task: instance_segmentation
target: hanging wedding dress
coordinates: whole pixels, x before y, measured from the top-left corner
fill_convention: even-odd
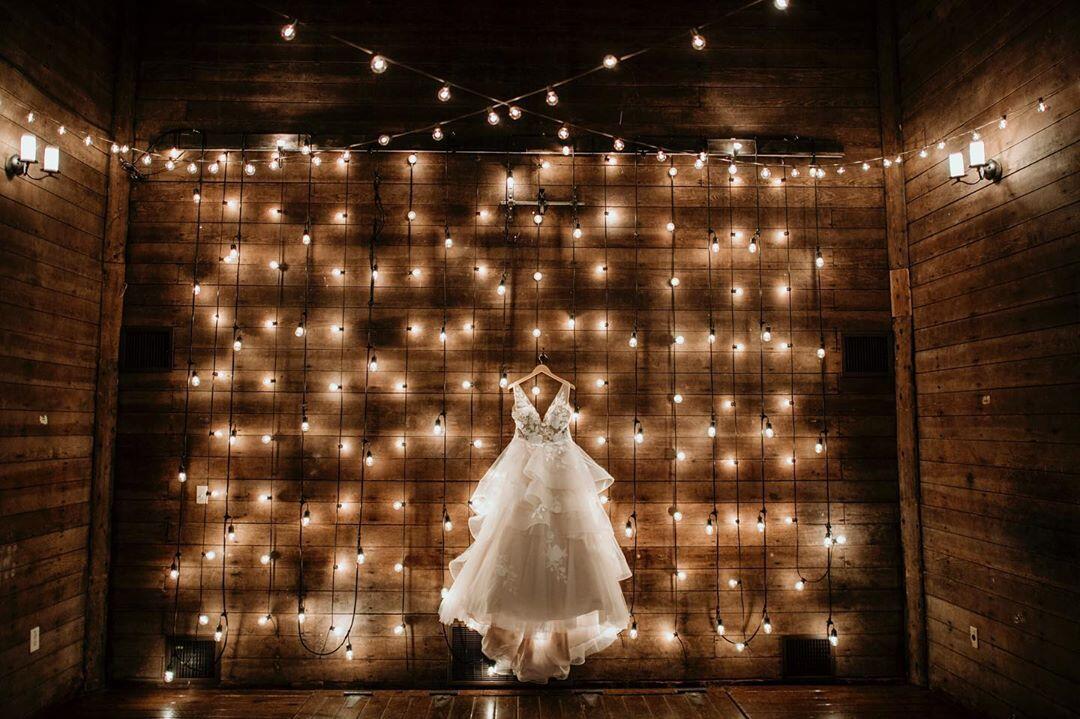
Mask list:
[[[619,582],[632,576],[598,496],[614,479],[571,439],[568,427],[572,413],[568,395],[569,386],[564,383],[542,418],[519,386],[515,385],[512,416],[517,427],[513,438],[480,481],[472,498],[473,516],[468,523],[475,542],[448,565],[454,581],[440,607],[440,620],[447,625],[458,619],[483,635],[482,650],[494,662],[498,673],[513,672],[519,680],[544,683],[550,678],[566,678],[571,665],[583,664],[585,657],[609,646],[630,620]]]

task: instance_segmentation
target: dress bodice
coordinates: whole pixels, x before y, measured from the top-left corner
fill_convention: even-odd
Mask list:
[[[569,386],[564,384],[549,405],[542,419],[535,406],[529,400],[518,384],[513,387],[515,401],[511,414],[514,420],[518,435],[525,439],[531,444],[542,442],[555,442],[569,439],[568,427],[572,416],[572,410],[569,405],[568,396]]]

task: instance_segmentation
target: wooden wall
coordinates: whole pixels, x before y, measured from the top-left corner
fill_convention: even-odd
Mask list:
[[[39,157],[45,142],[61,146],[63,174],[41,182],[0,177],[0,279],[4,287],[0,304],[0,605],[0,710],[19,717],[70,694],[80,685],[82,674],[88,526],[101,278],[101,252],[104,223],[106,156],[99,150],[85,147],[76,135],[58,136],[56,120],[83,134],[106,135],[111,120],[114,41],[110,28],[111,11],[92,2],[38,5],[0,2],[0,148],[5,159],[17,149],[21,134],[33,131],[39,138]],[[40,627],[41,649],[29,654],[30,628]],[[30,104],[39,117],[30,125],[23,102]]]
[[[406,243],[407,173],[403,155],[354,156],[347,205],[342,170],[332,156],[312,173],[314,234],[309,345],[312,424],[301,462],[297,436],[304,344],[291,333],[303,306],[304,249],[297,239],[307,211],[307,166],[295,157],[278,176],[262,168],[245,182],[242,225],[222,198],[239,199],[238,165],[205,180],[193,359],[205,382],[191,394],[189,482],[175,481],[183,431],[195,216],[190,175],[165,173],[133,188],[125,324],[174,328],[174,371],[126,374],[121,381],[112,629],[113,676],[159,680],[163,667],[163,635],[173,631],[209,638],[221,607],[222,563],[200,561],[200,551],[220,543],[226,486],[239,540],[224,554],[230,627],[221,677],[234,683],[349,682],[436,684],[445,680],[447,653],[435,614],[445,561],[466,545],[467,490],[496,455],[510,428],[497,384],[504,340],[511,375],[533,366],[535,231],[527,211],[516,212],[506,322],[495,287],[508,256],[498,215],[504,172],[502,156],[450,158],[446,207],[441,156],[422,152],[416,175],[412,260],[424,273],[410,281]],[[617,528],[631,511],[631,421],[636,403],[648,436],[637,461],[640,528],[637,610],[642,632],[574,670],[574,677],[602,680],[777,677],[782,634],[823,636],[829,597],[822,582],[795,592],[794,529],[782,522],[792,506],[790,415],[779,408],[794,382],[803,567],[814,577],[824,568],[825,464],[813,451],[821,405],[812,260],[816,239],[812,187],[805,172],[789,184],[790,236],[783,241],[782,191],[763,188],[764,286],[744,245],[754,225],[754,195],[745,172],[732,198],[714,186],[710,203],[733,208],[740,244],[730,253],[723,221],[712,294],[707,293],[706,192],[687,159],[676,179],[677,325],[688,341],[678,349],[678,435],[690,458],[678,467],[678,492],[687,518],[678,526],[679,565],[690,573],[672,605],[670,360],[668,190],[665,167],[649,157],[639,168],[641,254],[634,268],[632,159],[625,156],[606,173],[595,158],[578,159],[576,181],[585,203],[574,278],[569,215],[554,208],[540,231],[542,341],[557,372],[572,375],[575,358],[565,323],[571,282],[577,297],[578,440],[617,477],[608,507]],[[725,24],[702,54],[681,46],[564,90],[558,113],[626,133],[691,138],[798,133],[841,142],[852,157],[879,154],[873,15],[864,2],[798,8],[785,18],[762,6]],[[832,515],[849,540],[836,554],[832,600],[841,637],[836,666],[842,676],[899,676],[903,671],[892,380],[842,377],[837,349],[842,332],[886,330],[889,320],[881,177],[876,173],[829,174],[818,189],[824,311]],[[319,137],[392,131],[473,106],[463,100],[444,110],[434,106],[434,87],[394,70],[375,81],[362,59],[309,33],[286,46],[273,19],[227,5],[196,16],[147,16],[148,27],[174,27],[146,49],[140,77],[138,135],[146,139],[180,126],[232,132],[312,132]],[[385,43],[387,51],[507,94],[567,74],[609,51],[595,29],[611,26],[630,48],[700,21],[700,4],[611,11],[476,4],[453,15],[434,3],[399,4],[352,16],[345,3],[312,10],[348,38]],[[752,528],[761,496],[756,435],[759,387],[782,429],[766,453],[769,607],[776,631],[740,655],[713,633],[714,548],[702,530],[712,497],[707,427],[711,403],[720,417],[719,457],[735,447],[733,415],[719,404],[731,396],[730,353],[716,352],[716,393],[709,395],[707,306],[716,307],[717,348],[746,342],[735,366],[744,548],[740,564],[735,545],[733,472],[719,465],[720,578],[743,577],[748,617],[760,611],[764,577],[761,536]],[[350,611],[363,412],[366,277],[374,166],[379,166],[389,220],[377,249],[381,271],[372,326],[381,370],[370,380],[369,431],[378,460],[364,489],[366,548],[353,641],[359,661],[306,654],[295,636],[300,473],[315,519],[304,534],[309,642],[319,647],[330,622],[331,556],[343,557],[335,604],[339,619]],[[443,358],[437,335],[443,307],[440,266],[444,212],[455,238],[448,271],[448,504],[455,523],[445,554],[440,551],[443,448],[429,431],[440,406]],[[551,125],[505,125],[491,132],[478,120],[456,132],[459,144],[504,146],[517,136],[553,133]],[[336,523],[338,396],[323,389],[344,372],[343,508]],[[287,265],[278,344],[264,322],[277,311],[276,277],[267,267],[283,242]],[[635,272],[641,287],[639,390],[633,393],[634,354],[629,348]],[[552,200],[568,199],[570,162],[558,157],[542,178]],[[760,290],[776,338],[759,368],[756,306]],[[269,575],[259,561],[273,530],[279,555],[269,601],[275,621],[263,627]],[[408,414],[392,384],[404,378],[404,325],[419,322],[424,331],[409,343]],[[174,624],[174,584],[168,577],[183,505],[181,589]],[[208,436],[227,422],[230,391],[239,437],[226,470],[227,443]],[[211,390],[211,367],[231,370],[233,321],[245,336],[234,374]],[[218,263],[240,228],[239,316],[232,316],[236,265]],[[592,268],[603,259],[604,174],[608,182],[607,292]],[[514,158],[519,198],[535,193],[534,168]],[[406,513],[389,507],[402,493],[403,456],[394,441],[408,434]],[[793,323],[778,291],[791,247]],[[739,594],[723,587],[729,631],[738,633]],[[339,341],[327,328],[339,318],[345,292],[344,366]],[[208,483],[218,493],[207,506],[195,504],[195,486]],[[687,651],[661,639],[676,619]],[[408,634],[394,637],[404,587]],[[479,385],[471,395],[459,386],[471,362]],[[731,263],[742,294],[731,322]],[[778,344],[790,336],[796,344],[794,370]],[[267,392],[260,380],[277,365],[277,383]],[[406,556],[405,585],[390,567]],[[610,387],[599,391],[593,382],[605,367]],[[478,330],[460,330],[476,306]],[[220,300],[223,323],[215,335],[212,314]],[[348,247],[347,275],[333,277]],[[486,444],[470,453],[468,440],[478,434]],[[607,336],[596,327],[606,313],[612,325]],[[489,268],[485,279],[473,279],[478,261]],[[258,440],[265,431],[278,437],[268,448]],[[599,448],[595,437],[610,430],[611,442]],[[336,214],[347,207],[350,231]]]
[[[948,182],[943,151],[905,164],[915,330],[930,676],[935,685],[993,716],[1075,716],[1078,687],[1077,585],[1076,396],[1078,381],[1077,167],[1078,95],[1075,70],[1080,14],[1075,3],[972,2],[960,1],[908,3],[900,12],[900,60],[905,138],[909,146],[931,142],[968,124],[990,122],[1043,95],[1048,109],[1009,118],[1006,129],[984,131],[987,154],[1002,161],[1005,175],[1001,183],[955,184]],[[968,627],[977,627],[980,646],[972,647]],[[953,142],[948,151],[966,150],[967,138]]]

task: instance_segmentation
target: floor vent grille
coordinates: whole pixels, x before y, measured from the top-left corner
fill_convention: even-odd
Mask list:
[[[167,637],[166,642],[167,656],[171,657],[175,677],[179,679],[212,679],[216,677],[216,668],[215,663],[216,645],[214,641],[188,638],[184,637]]]
[[[782,647],[782,665],[783,679],[817,679],[833,677],[835,672],[830,642],[825,638],[809,637],[784,637]]]

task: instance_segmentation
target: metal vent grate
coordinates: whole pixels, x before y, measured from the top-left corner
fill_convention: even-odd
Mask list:
[[[890,352],[888,336],[883,334],[865,335],[845,335],[843,337],[843,374],[854,376],[881,376],[888,375],[890,371]]]
[[[834,676],[834,670],[831,646],[827,638],[805,637],[784,637],[782,647],[782,666],[783,678],[787,679],[812,678],[826,678]]]
[[[497,683],[508,681],[505,677],[490,674],[489,667],[493,667],[494,663],[482,654],[482,638],[479,633],[460,625],[452,625],[451,630],[451,649],[450,678],[451,682],[474,683],[472,682]]]
[[[172,328],[122,328],[120,346],[120,369],[126,371],[167,371],[173,368]]]
[[[216,677],[215,664],[215,655],[216,643],[211,640],[192,639],[183,637],[166,637],[167,657],[172,657],[172,663],[176,679],[211,679]]]

